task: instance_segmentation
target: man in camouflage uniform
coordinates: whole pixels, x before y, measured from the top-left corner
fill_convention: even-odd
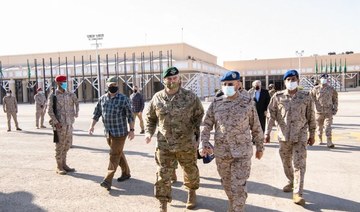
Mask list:
[[[218,172],[221,178],[221,181],[229,200],[229,211],[234,212],[245,211],[245,202],[247,197],[246,182],[249,177],[251,168],[251,158],[253,155],[253,146],[252,141],[255,141],[256,147],[256,158],[261,159],[263,152],[263,133],[254,104],[250,104],[241,96],[238,90],[239,85],[240,73],[233,71],[229,71],[221,78],[223,95],[216,98],[210,105],[203,122],[204,127],[201,133],[201,142],[199,146],[199,151],[202,156],[208,155],[214,153]],[[214,150],[212,150],[210,142],[210,133],[215,125],[215,141]]]
[[[327,148],[333,148],[335,147],[332,141],[332,130],[331,126],[333,121],[333,116],[337,113],[338,107],[338,93],[333,87],[328,84],[328,74],[323,74],[320,78],[320,85],[315,86],[311,91],[311,95],[315,104],[315,113],[317,128],[318,137],[321,145],[322,143],[322,137],[324,125],[325,122],[325,132],[327,139]]]
[[[6,95],[3,99],[3,110],[7,115],[7,120],[8,130],[6,131],[10,132],[11,130],[11,117],[13,117],[14,123],[15,121],[16,130],[21,131],[21,130],[19,127],[17,119],[17,114],[18,110],[16,98],[15,97],[10,94],[12,94],[11,90],[7,90],[9,91],[6,91]]]
[[[45,95],[43,91],[42,92],[42,88],[38,88],[37,90],[37,94],[34,97],[36,108],[36,128],[39,129],[39,118],[40,120],[40,127],[42,128],[46,128],[44,125],[44,118],[46,111],[46,106],[47,106],[46,102],[47,100]]]
[[[146,143],[149,143],[158,125],[157,142],[155,158],[158,168],[157,173],[157,177],[155,185],[155,196],[160,202],[160,211],[167,211],[167,202],[171,202],[172,198],[171,191],[171,179],[177,160],[183,169],[184,173],[184,185],[188,191],[188,199],[186,204],[186,208],[191,209],[196,206],[196,195],[195,190],[199,188],[199,171],[197,165],[197,149],[198,143],[196,138],[199,134],[201,121],[204,114],[204,110],[200,100],[194,93],[181,87],[179,72],[176,67],[171,67],[163,72],[165,88],[154,95],[147,108],[145,115],[145,137]]]
[[[268,88],[269,90],[269,94],[271,98],[276,92],[274,84],[269,84]]]
[[[275,121],[277,122],[278,136],[280,149],[279,151],[285,174],[289,181],[287,185],[283,189],[284,192],[293,192],[293,199],[294,203],[304,206],[305,205],[305,201],[302,196],[303,195],[304,179],[306,167],[307,145],[308,144],[313,146],[315,133],[316,125],[312,99],[308,91],[298,90],[299,76],[297,70],[289,70],[284,74],[283,79],[287,90],[285,90],[278,92],[273,96],[268,107],[269,121],[265,131],[265,142],[270,142],[270,134]]]
[[[73,172],[76,170],[69,167],[66,161],[67,157],[67,153],[72,143],[73,129],[73,124],[79,112],[79,105],[78,100],[75,94],[67,91],[67,85],[66,76],[62,75],[58,75],[55,79],[57,86],[57,88],[54,93],[51,94],[48,99],[48,107],[49,105],[48,113],[51,119],[53,127],[57,132],[58,137],[58,141],[56,144],[55,152],[56,152],[55,156],[57,164],[57,173],[63,175],[69,172]],[[56,97],[56,112],[53,108],[54,100],[54,94]]]

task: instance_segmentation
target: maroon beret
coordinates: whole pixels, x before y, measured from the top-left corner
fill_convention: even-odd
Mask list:
[[[58,75],[57,77],[56,75],[55,81],[58,82],[66,82],[66,76],[62,75]]]

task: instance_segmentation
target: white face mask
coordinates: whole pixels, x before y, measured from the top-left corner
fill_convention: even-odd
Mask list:
[[[320,83],[323,84],[327,84],[327,79],[322,78],[321,80],[320,78]]]
[[[7,93],[6,96],[11,96],[11,94],[9,93]]]
[[[225,97],[230,97],[234,95],[235,95],[236,91],[235,93],[235,87],[233,86],[223,86],[222,88],[222,92],[223,92]]]
[[[297,81],[295,82],[287,81],[285,84],[286,88],[291,91],[296,89],[298,86],[298,82]]]

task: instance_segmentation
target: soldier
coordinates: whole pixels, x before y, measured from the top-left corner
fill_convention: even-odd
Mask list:
[[[223,95],[216,97],[209,107],[205,116],[203,123],[204,127],[201,133],[201,142],[199,146],[200,155],[205,156],[210,155],[214,152],[218,172],[221,178],[221,182],[228,197],[229,203],[229,207],[228,211],[232,212],[236,211],[244,211],[245,203],[247,197],[246,182],[249,177],[251,168],[251,158],[253,154],[253,150],[252,139],[256,143],[256,158],[261,159],[263,152],[263,134],[254,104],[249,104],[247,100],[243,98],[237,90],[240,85],[240,74],[235,71],[229,71],[221,78]],[[211,131],[215,125],[215,142],[213,151],[209,142]]]
[[[276,92],[274,84],[269,84],[268,88],[269,90],[269,94],[271,98]]]
[[[283,189],[284,192],[293,192],[293,199],[294,203],[304,206],[305,205],[305,201],[302,196],[303,195],[304,179],[306,167],[307,144],[313,145],[316,125],[314,116],[313,103],[309,92],[297,88],[299,84],[299,76],[297,70],[289,70],[284,74],[283,78],[286,89],[275,94],[272,98],[268,107],[269,119],[265,132],[265,141],[266,143],[270,142],[270,134],[275,121],[277,122],[278,136],[280,149],[279,151],[285,174],[289,181],[287,185]],[[309,139],[307,137],[309,131]]]
[[[108,92],[100,97],[93,113],[93,120],[89,130],[89,135],[93,134],[95,125],[101,116],[104,124],[104,130],[107,141],[110,148],[109,158],[108,173],[100,185],[108,190],[111,190],[112,180],[118,166],[120,166],[122,170],[122,175],[117,180],[120,182],[129,179],[131,176],[129,167],[123,150],[127,136],[131,141],[134,137],[134,118],[131,110],[131,106],[129,98],[118,92],[118,77],[113,76],[113,77],[108,78],[107,82]],[[127,123],[129,124],[129,130],[128,132]]]
[[[10,90],[6,91],[6,95],[3,99],[3,110],[7,115],[7,120],[8,130],[6,131],[10,132],[11,130],[11,116],[15,122],[16,130],[20,131],[23,129],[19,128],[19,127],[17,119],[17,114],[18,110],[16,98],[13,95],[12,97],[12,92],[13,91]]]
[[[138,92],[138,87],[134,85],[133,92],[130,96],[131,106],[132,111],[134,115],[134,120],[137,116],[141,124],[140,125],[141,129],[140,134],[144,134],[145,133],[144,128],[144,124],[142,116],[142,114],[144,107],[144,100],[142,94]],[[135,123],[135,120],[134,121]]]
[[[51,94],[48,99],[48,107],[49,105],[48,113],[51,119],[53,127],[57,132],[58,137],[58,141],[55,148],[55,155],[57,166],[56,173],[63,175],[67,174],[67,172],[73,172],[76,170],[69,167],[66,161],[67,157],[67,153],[72,143],[73,129],[73,124],[75,120],[78,116],[79,110],[79,105],[78,100],[75,94],[67,91],[67,85],[66,76],[62,75],[58,75],[55,79],[56,85],[57,83],[57,88],[54,93]],[[54,111],[54,107],[57,109]]]
[[[36,128],[39,129],[39,118],[40,120],[40,127],[42,128],[46,128],[44,125],[44,116],[46,112],[46,108],[47,106],[46,102],[47,100],[45,95],[43,91],[42,92],[42,88],[38,88],[37,90],[37,94],[34,97],[35,102],[36,106]]]
[[[171,202],[172,198],[171,191],[171,177],[175,168],[177,159],[184,172],[184,185],[188,192],[188,199],[186,205],[186,209],[193,209],[196,205],[196,194],[195,190],[199,188],[199,171],[197,165],[197,151],[198,143],[196,139],[199,135],[201,121],[204,114],[204,110],[200,100],[194,93],[181,87],[181,81],[177,67],[170,67],[163,72],[165,88],[154,95],[147,108],[145,118],[145,139],[146,143],[151,142],[151,138],[155,132],[158,124],[156,153],[155,160],[158,166],[156,183],[155,184],[155,196],[160,202],[160,211],[167,211],[167,202]]]
[[[315,116],[316,120],[318,137],[321,145],[322,143],[322,137],[324,125],[325,122],[325,132],[327,139],[327,148],[333,148],[336,146],[332,142],[332,130],[331,126],[333,121],[333,116],[336,115],[338,108],[338,93],[333,87],[328,84],[328,78],[329,78],[328,74],[322,74],[320,78],[320,85],[315,86],[311,91],[311,95],[315,104]]]

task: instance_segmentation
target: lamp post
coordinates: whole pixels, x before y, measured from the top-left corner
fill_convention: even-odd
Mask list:
[[[97,67],[98,87],[98,98],[100,98],[101,94],[101,79],[100,66],[98,58],[98,49],[101,44],[101,43],[97,42],[100,40],[103,40],[104,34],[89,34],[91,35],[87,35],[87,37],[89,40],[90,41],[95,41],[95,45],[94,43],[96,50],[96,61]]]
[[[304,52],[304,50],[300,50],[302,51],[296,51],[296,55],[298,56],[299,72],[300,75],[301,69],[301,57],[303,56]]]

